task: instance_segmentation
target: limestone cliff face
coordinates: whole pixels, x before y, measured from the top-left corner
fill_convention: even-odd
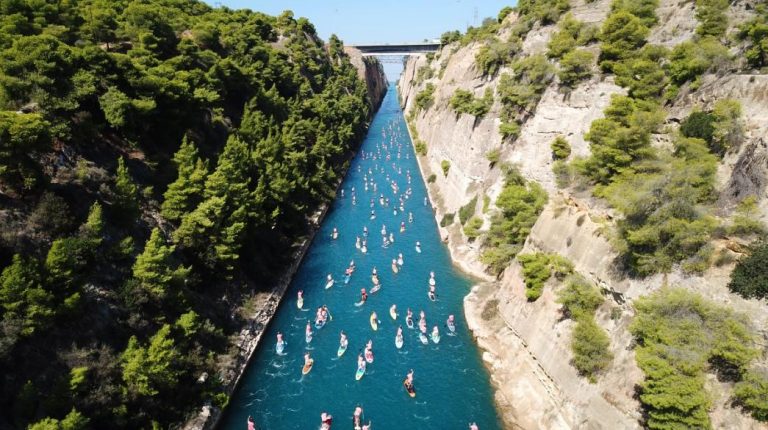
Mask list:
[[[387,91],[387,81],[382,64],[374,57],[364,57],[356,48],[345,47],[345,51],[349,56],[352,63],[358,71],[358,76],[366,82],[368,94],[368,99],[374,112],[378,109]]]
[[[496,389],[496,401],[509,428],[538,429],[623,429],[640,427],[641,411],[635,388],[644,376],[635,363],[632,338],[627,328],[633,316],[632,301],[668,283],[695,290],[704,296],[750,314],[759,330],[768,325],[768,306],[763,302],[744,300],[726,288],[733,265],[713,267],[699,277],[676,271],[643,279],[629,279],[612,269],[617,253],[604,233],[618,214],[583,190],[558,190],[553,173],[550,144],[556,135],[564,135],[572,146],[572,156],[589,156],[590,148],[583,136],[594,119],[601,118],[612,94],[625,93],[610,77],[596,75],[566,95],[555,80],[545,91],[533,115],[522,126],[520,135],[513,143],[503,143],[499,130],[501,106],[497,98],[486,116],[456,115],[448,101],[458,87],[481,97],[487,87],[495,90],[505,69],[489,79],[476,70],[474,57],[483,44],[471,43],[465,46],[447,45],[430,61],[426,56],[410,57],[397,86],[405,114],[413,112],[415,96],[431,82],[435,87],[433,104],[412,116],[411,132],[427,145],[427,155],[418,157],[424,178],[435,176],[428,186],[438,221],[479,196],[475,214],[484,218],[484,228],[488,228],[494,202],[503,187],[503,174],[486,159],[488,151],[499,148],[501,162],[515,163],[525,178],[538,182],[549,193],[549,201],[526,242],[522,253],[541,251],[563,255],[573,262],[576,270],[602,288],[609,299],[597,312],[596,321],[609,334],[614,360],[609,370],[594,384],[579,376],[571,364],[570,335],[573,322],[561,318],[555,292],[561,285],[551,279],[541,298],[532,303],[526,300],[520,266],[514,261],[498,280],[487,275],[480,259],[480,244],[468,241],[458,222],[439,228],[457,265],[483,280],[465,299],[465,313],[470,327],[476,336]],[[674,127],[696,107],[707,109],[716,99],[731,98],[741,101],[747,132],[741,147],[727,155],[718,168],[719,207],[726,216],[744,193],[757,194],[762,220],[768,220],[768,75],[704,76],[697,90],[684,88],[668,110],[667,126]],[[692,1],[681,5],[675,0],[661,0],[657,12],[659,23],[648,38],[650,43],[672,46],[691,38],[697,24]],[[713,428],[762,428],[760,424],[729,404],[726,385],[711,376],[708,388],[715,398],[711,413]],[[610,9],[610,0],[598,0],[587,4],[579,0],[573,2],[571,11],[576,18],[587,23],[602,23]],[[556,27],[536,25],[522,42],[525,54],[543,52]],[[749,13],[740,0],[731,4],[731,18]],[[441,168],[443,159],[451,164],[446,176]],[[490,197],[490,206],[483,212],[483,196]],[[418,79],[428,67],[427,79]],[[715,248],[731,247],[724,241]],[[665,145],[660,137],[654,144]]]

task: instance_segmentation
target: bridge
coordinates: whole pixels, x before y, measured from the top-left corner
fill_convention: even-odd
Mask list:
[[[379,44],[357,45],[351,45],[351,47],[359,50],[363,56],[400,56],[415,55],[436,52],[441,46],[439,41],[432,41],[430,42],[393,44]]]

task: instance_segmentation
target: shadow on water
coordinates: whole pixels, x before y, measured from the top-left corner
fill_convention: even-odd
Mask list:
[[[452,267],[449,255],[441,241],[415,157],[394,87],[391,83],[389,91],[343,184],[344,196],[339,195],[332,206],[250,364],[238,391],[234,393],[220,429],[245,429],[247,415],[253,416],[259,429],[314,429],[319,427],[321,411],[334,415],[334,428],[346,428],[356,406],[361,405],[376,429],[466,429],[473,420],[483,430],[501,428],[493,402],[489,379],[463,317],[462,300],[471,282]],[[419,311],[424,309],[429,332],[436,325],[442,334],[439,343],[422,344],[419,340],[417,324],[411,329],[407,328],[404,320],[407,307],[412,309],[417,323]],[[312,328],[314,337],[308,346],[305,340],[305,322],[314,319],[316,308],[326,304],[333,318],[321,329]],[[358,357],[368,340],[373,340],[374,361],[360,381],[354,380]],[[359,308],[360,288],[372,289],[371,272],[376,267],[382,287]],[[414,370],[415,399],[408,396],[402,383],[410,368]],[[438,301],[430,301],[427,296],[430,270],[435,272]],[[356,236],[363,238],[363,226],[368,228],[368,251],[365,255],[355,247]],[[349,347],[341,358],[336,357],[341,329],[349,336]],[[310,374],[302,375],[303,355],[308,350],[315,362]],[[282,332],[287,343],[283,356],[276,353],[275,338],[278,331]],[[450,336],[444,322],[451,313],[456,317],[456,334]],[[357,267],[348,284],[344,284],[344,270],[352,259]],[[397,327],[402,325],[404,344],[399,351],[394,344]],[[395,240],[388,247],[382,248],[382,225]],[[405,261],[397,274],[390,267],[401,252]],[[300,289],[306,294],[303,309],[297,309],[296,296]],[[369,319],[374,310],[380,322],[377,332],[372,330]],[[389,314],[391,304],[397,304],[398,315],[394,321]],[[330,289],[324,289],[329,272],[336,281]],[[380,206],[379,197],[389,198],[389,206]],[[400,196],[404,198],[404,212],[398,209]],[[331,237],[334,226],[339,230],[338,240]],[[399,186],[396,194],[392,187],[392,180]],[[352,187],[356,194],[356,205],[352,201]],[[416,251],[416,241],[421,243],[421,253]],[[370,219],[371,210],[375,211],[376,219]],[[400,232],[401,221],[406,231]]]

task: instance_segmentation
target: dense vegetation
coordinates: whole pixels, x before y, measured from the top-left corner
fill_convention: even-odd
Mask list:
[[[517,258],[521,265],[526,288],[525,294],[529,301],[535,301],[540,297],[543,291],[544,284],[554,275],[557,279],[562,280],[573,272],[573,266],[571,262],[558,254],[549,254],[538,252],[539,253],[517,255]]]
[[[307,215],[330,197],[354,145],[363,136],[370,113],[365,87],[334,36],[325,47],[307,19],[294,19],[289,11],[276,18],[244,10],[215,9],[194,0],[96,1],[79,2],[0,2],[0,184],[5,208],[0,243],[0,325],[0,367],[4,378],[0,395],[0,426],[47,428],[131,428],[168,427],[208,400],[220,406],[227,401],[218,378],[217,355],[227,352],[227,337],[245,324],[237,309],[254,288],[270,286],[285,267],[296,240],[307,232]]]
[[[459,88],[455,90],[449,102],[451,107],[456,113],[461,114],[465,113],[477,117],[482,117],[489,111],[493,104],[493,91],[490,87],[486,89],[482,98],[476,98],[468,91]]]
[[[505,170],[505,185],[495,203],[499,211],[491,217],[491,225],[484,243],[485,250],[482,255],[481,260],[488,265],[491,272],[497,275],[501,273],[520,250],[533,225],[547,202],[548,198],[546,191],[536,182],[529,182],[524,179],[515,168],[507,166]]]
[[[613,356],[609,350],[610,340],[604,330],[599,327],[595,321],[594,314],[605,300],[598,288],[582,277],[575,274],[569,278],[565,287],[558,291],[558,303],[562,304],[564,315],[576,321],[572,334],[571,347],[574,356],[573,363],[580,374],[587,377],[591,382],[595,382],[598,374],[606,369],[611,363]]]
[[[722,380],[740,380],[745,374],[749,375],[735,395],[741,398],[745,409],[750,410],[757,405],[765,411],[765,378],[749,370],[749,365],[758,355],[754,339],[746,317],[734,313],[726,307],[707,301],[696,294],[682,289],[666,288],[635,301],[637,315],[629,328],[637,340],[636,361],[645,374],[645,380],[640,386],[640,399],[647,412],[646,426],[653,429],[696,428],[712,428],[708,412],[713,397],[705,387],[705,371],[716,371]]]
[[[765,270],[768,266],[768,244],[762,243],[756,245],[749,256],[739,262],[731,274],[731,280],[728,286],[730,290],[739,294],[747,298],[763,298],[768,297],[768,271]]]

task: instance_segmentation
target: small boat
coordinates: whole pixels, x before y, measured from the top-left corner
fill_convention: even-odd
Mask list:
[[[302,374],[304,375],[308,374],[311,370],[313,366],[314,361],[313,359],[309,359],[309,361],[303,366],[302,370]]]

